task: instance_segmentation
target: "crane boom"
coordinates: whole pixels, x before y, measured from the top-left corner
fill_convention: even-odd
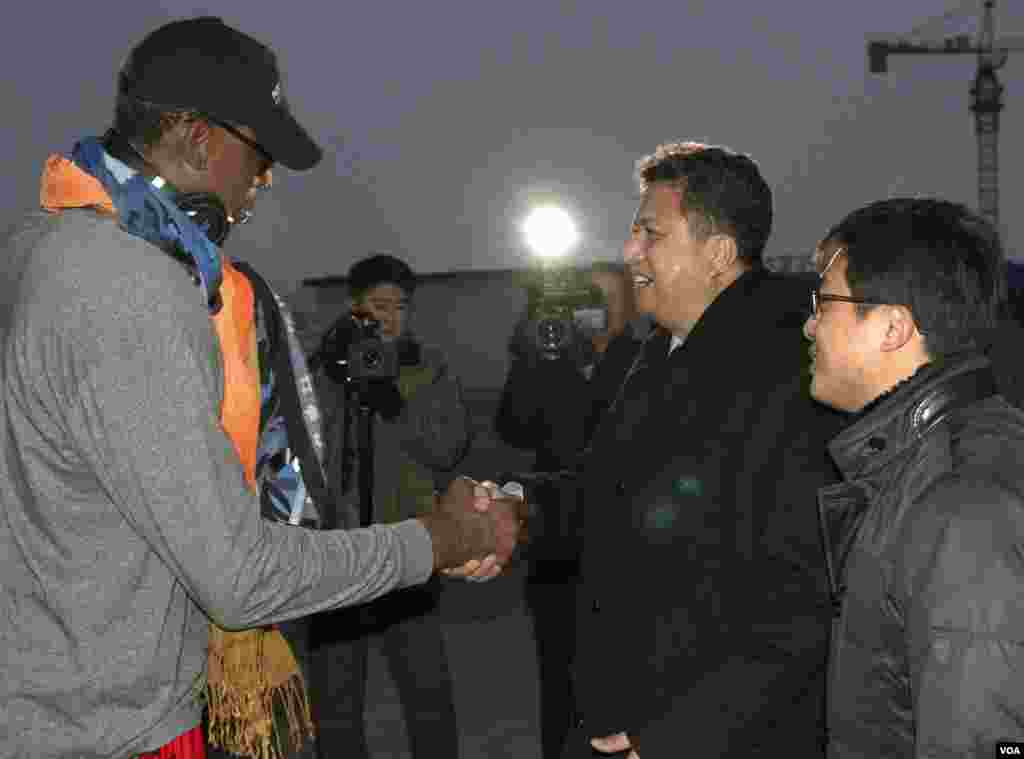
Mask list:
[[[994,0],[985,0],[979,33],[975,39],[966,34],[959,34],[934,41],[924,41],[896,38],[869,40],[867,47],[869,71],[874,74],[888,73],[888,55],[971,54],[977,57],[977,72],[970,89],[970,111],[974,114],[977,145],[978,191],[979,211],[999,229],[998,154],[999,115],[1003,107],[1003,88],[995,72],[1007,62],[1010,51],[1024,51],[1024,39],[1017,37],[995,38]]]

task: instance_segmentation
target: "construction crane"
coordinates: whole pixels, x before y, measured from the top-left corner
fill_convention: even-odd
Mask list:
[[[999,221],[998,142],[1000,112],[1003,108],[1003,88],[995,72],[1006,64],[1010,51],[1024,51],[1024,37],[995,37],[995,0],[984,0],[980,24],[976,35],[960,34],[930,40],[918,38],[921,32],[914,32],[902,37],[868,40],[867,50],[870,73],[885,74],[888,70],[887,56],[897,54],[972,54],[977,56],[977,71],[970,90],[970,111],[974,114],[977,143],[978,209],[1000,231]],[[965,3],[956,9],[945,14],[939,21],[947,22],[962,14],[961,9],[970,3]]]

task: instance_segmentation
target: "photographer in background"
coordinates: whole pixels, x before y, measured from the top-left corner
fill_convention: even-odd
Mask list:
[[[319,365],[318,384],[328,448],[328,484],[343,512],[338,518],[350,523],[392,523],[431,511],[435,490],[446,484],[470,445],[469,420],[459,384],[438,348],[421,345],[410,333],[408,318],[417,280],[407,263],[388,255],[375,255],[353,264],[347,277],[353,306],[326,334],[314,362]],[[351,756],[369,758],[364,722],[368,644],[381,645],[402,702],[414,758],[458,755],[458,743],[451,681],[438,612],[439,580],[436,576],[424,586],[406,589],[361,607],[318,616],[313,620],[312,641],[313,650],[312,703],[321,754],[342,746]],[[365,487],[365,474],[372,474],[372,501]]]
[[[495,422],[497,434],[507,445],[535,451],[534,472],[555,472],[575,468],[577,457],[588,442],[597,420],[613,400],[649,326],[636,314],[632,289],[620,264],[598,263],[592,267],[588,278],[603,294],[606,318],[603,325],[576,325],[574,341],[555,357],[545,356],[536,343],[528,318],[521,319],[510,342],[511,364]],[[552,483],[535,491],[540,517],[532,521],[526,596],[533,618],[541,687],[541,737],[544,759],[558,759],[569,725],[571,705],[569,667],[574,637],[575,589],[579,568],[579,508],[576,488],[569,483]]]

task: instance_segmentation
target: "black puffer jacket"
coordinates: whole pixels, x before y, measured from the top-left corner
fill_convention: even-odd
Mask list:
[[[973,357],[925,367],[836,437],[829,448],[846,481],[820,490],[819,505],[836,603],[828,690],[830,757],[995,757],[997,740],[1024,740],[1024,414],[997,395],[987,359]]]

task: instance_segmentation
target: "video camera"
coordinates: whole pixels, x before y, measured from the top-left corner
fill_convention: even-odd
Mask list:
[[[528,297],[527,318],[524,336],[529,348],[544,359],[553,360],[566,355],[582,345],[587,351],[591,338],[607,329],[607,302],[603,292],[593,284],[588,271],[568,266],[545,266],[529,277],[525,285]]]
[[[384,341],[380,334],[380,322],[364,312],[352,311],[341,318],[325,333],[318,351],[318,357],[330,379],[339,384],[362,380],[395,380],[399,375],[399,368],[402,363],[408,363],[409,357],[404,361],[400,361],[398,341]]]

